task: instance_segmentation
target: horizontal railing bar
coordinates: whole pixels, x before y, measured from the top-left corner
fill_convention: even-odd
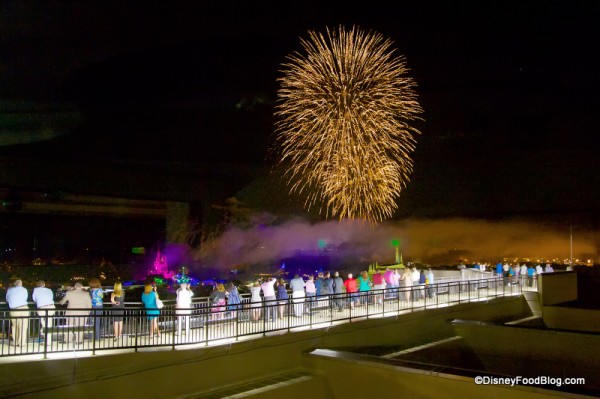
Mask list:
[[[0,310],[0,357],[39,354],[45,358],[50,354],[78,350],[97,351],[119,349],[135,349],[152,346],[174,347],[179,345],[206,344],[224,339],[235,340],[243,337],[283,330],[292,331],[296,329],[366,318],[388,316],[466,302],[505,296],[520,295],[523,290],[537,291],[536,279],[530,286],[528,278],[508,279],[499,276],[475,280],[439,281],[429,284],[345,293],[338,293],[296,298],[291,295],[289,299],[252,302],[249,297],[244,297],[241,304],[214,305],[207,300],[194,303],[201,306],[177,308],[168,303],[161,309],[148,309],[138,305],[115,309],[108,306],[92,309],[70,309],[59,306],[53,308]],[[155,320],[160,336],[150,336],[150,326],[154,321],[148,311],[160,311]]]

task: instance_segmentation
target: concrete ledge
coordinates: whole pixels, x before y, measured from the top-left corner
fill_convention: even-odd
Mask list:
[[[553,306],[543,306],[543,318],[544,322],[549,328],[561,330],[569,330],[600,333],[600,310],[594,309],[585,309],[569,307]]]
[[[586,377],[586,389],[600,390],[600,383],[597,377],[600,373],[600,365],[597,360],[600,355],[600,335],[513,326],[508,326],[488,323],[463,321],[459,323],[453,323],[456,334],[464,338],[468,345],[473,349],[488,371],[498,374],[532,376],[545,375],[555,377]]]
[[[553,272],[551,273],[542,273],[538,278],[539,297],[543,306],[555,305],[557,304],[576,300],[578,293],[577,274],[574,272]]]
[[[476,302],[388,317],[329,326],[317,329],[294,332],[222,344],[218,346],[200,346],[182,350],[166,350],[90,355],[85,356],[78,352],[69,354],[70,358],[27,361],[23,359],[13,359],[0,364],[0,397],[46,398],[67,397],[106,398],[106,385],[121,396],[137,397],[143,392],[145,398],[183,397],[188,394],[202,392],[228,386],[233,382],[250,381],[300,369],[303,364],[303,353],[316,348],[331,348],[372,345],[376,346],[397,344],[407,334],[416,335],[442,328],[452,331],[449,320],[459,318],[477,318],[490,321],[498,317],[520,317],[529,311],[523,297],[507,297],[485,302]],[[148,389],[144,389],[144,382],[148,382]]]
[[[428,367],[412,368],[393,360],[386,360],[366,355],[319,349],[306,354],[303,359],[305,368],[319,370],[326,374],[335,398],[378,398],[393,397],[461,399],[468,398],[505,398],[518,399],[541,398],[592,398],[589,396],[559,392],[536,387],[500,385],[475,385],[474,376],[463,376],[441,371],[432,366]]]

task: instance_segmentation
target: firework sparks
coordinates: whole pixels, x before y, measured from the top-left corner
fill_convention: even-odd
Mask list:
[[[348,31],[341,25],[337,31],[326,29],[326,35],[310,31],[308,40],[301,39],[301,44],[306,54],[296,53],[289,55],[283,66],[283,76],[278,79],[280,86],[275,114],[277,118],[276,129],[281,155],[289,181],[290,191],[306,195],[306,208],[319,204],[321,212],[328,218],[360,218],[375,222],[391,217],[397,206],[396,201],[409,179],[413,164],[411,156],[416,142],[414,138],[419,131],[409,125],[422,111],[414,91],[415,83],[409,76],[404,57],[394,55],[391,42],[378,33],[367,33],[355,27]]]

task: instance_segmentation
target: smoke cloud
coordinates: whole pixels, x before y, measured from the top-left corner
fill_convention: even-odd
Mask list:
[[[311,254],[325,254],[331,258],[334,265],[351,263],[363,269],[375,261],[381,264],[394,263],[395,257],[394,239],[396,240],[405,263],[409,261],[427,263],[432,265],[455,264],[460,260],[470,263],[477,261],[494,263],[504,259],[522,262],[526,259],[543,262],[555,260],[561,262],[570,258],[570,238],[569,227],[518,221],[493,221],[462,219],[430,220],[410,219],[394,222],[384,222],[375,226],[352,220],[311,223],[301,219],[293,219],[277,225],[254,224],[247,228],[231,228],[213,242],[206,243],[203,252],[203,260],[216,268],[227,269],[245,265],[277,266],[283,258]],[[597,259],[597,247],[594,233],[590,231],[573,231],[573,258],[584,261]]]

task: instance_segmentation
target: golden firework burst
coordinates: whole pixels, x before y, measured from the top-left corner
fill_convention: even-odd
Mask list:
[[[321,212],[328,218],[360,218],[375,222],[391,217],[397,207],[397,199],[409,180],[413,164],[411,156],[415,148],[415,136],[419,131],[408,124],[418,119],[422,110],[417,100],[414,80],[407,75],[408,69],[403,56],[395,56],[391,41],[377,32],[366,32],[354,27],[348,31],[341,25],[338,30],[326,29],[326,35],[310,31],[308,40],[300,39],[305,53],[296,52],[289,55],[283,67],[275,113],[277,138],[280,150],[280,160],[284,165],[291,192],[306,195],[306,208],[319,204]]]

